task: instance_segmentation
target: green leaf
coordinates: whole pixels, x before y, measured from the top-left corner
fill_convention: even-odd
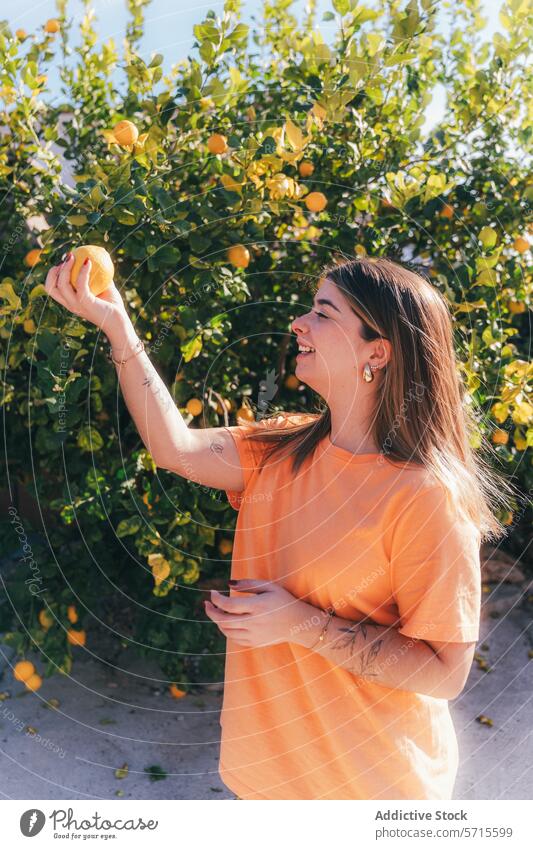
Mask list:
[[[37,346],[40,351],[50,357],[56,349],[59,343],[59,335],[45,328],[44,328],[37,334]]]
[[[478,237],[482,244],[484,248],[488,249],[494,247],[496,244],[498,235],[496,230],[489,226],[485,226],[479,231]]]
[[[0,285],[0,298],[7,302],[9,306],[0,308],[0,314],[4,315],[17,310],[21,308],[21,301],[19,297],[15,292],[10,278],[5,278],[3,282]]]
[[[122,538],[128,535],[137,533],[141,527],[142,521],[139,516],[133,516],[119,522],[116,531],[117,537]]]
[[[149,776],[151,781],[155,781],[162,780],[166,779],[168,774],[163,768],[158,765],[155,765],[148,767],[144,770]]]
[[[77,445],[84,451],[91,452],[101,450],[104,444],[103,438],[95,427],[88,425],[84,425],[80,430],[77,440]]]
[[[188,362],[199,355],[203,347],[203,343],[201,335],[197,335],[180,347],[183,354],[184,360],[186,362]]]
[[[333,0],[333,7],[339,14],[343,15],[347,14],[350,9],[350,0]]]

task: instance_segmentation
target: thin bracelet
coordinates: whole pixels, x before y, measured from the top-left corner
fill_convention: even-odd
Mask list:
[[[112,355],[112,349],[110,348],[107,355],[110,360],[117,365],[122,365],[126,363],[130,359],[145,350],[145,346],[143,340],[139,339],[134,347],[133,353],[125,359],[115,360]]]
[[[328,613],[328,619],[326,623],[322,629],[320,634],[316,642],[309,648],[313,649],[319,642],[323,642],[327,629],[335,613],[333,606],[326,611],[322,611]]]

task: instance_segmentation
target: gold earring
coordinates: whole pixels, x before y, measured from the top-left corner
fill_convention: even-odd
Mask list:
[[[374,380],[374,376],[371,369],[377,369],[379,366],[370,366],[369,363],[366,363],[363,370],[363,377],[366,382],[370,382]]]

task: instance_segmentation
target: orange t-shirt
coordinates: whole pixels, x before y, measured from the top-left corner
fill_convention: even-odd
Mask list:
[[[367,616],[380,625],[400,625],[399,632],[413,638],[467,643],[478,639],[481,590],[478,529],[456,512],[443,486],[417,464],[392,465],[383,454],[355,455],[324,438],[294,476],[291,457],[272,457],[261,470],[260,461],[266,444],[242,440],[250,424],[227,428],[236,442],[244,474],[244,491],[226,491],[231,504],[239,510],[232,560],[232,578],[254,578],[277,582],[295,596],[321,609],[333,606],[337,615],[355,622]],[[219,773],[224,783],[242,799],[355,799],[451,799],[458,763],[457,738],[446,700],[376,683],[336,666],[319,654],[292,641],[250,649],[227,639]],[[267,427],[285,422],[281,416],[260,423]]]

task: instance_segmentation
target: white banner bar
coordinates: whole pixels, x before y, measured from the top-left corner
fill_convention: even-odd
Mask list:
[[[3,845],[8,849],[19,846],[46,847],[67,844],[127,847],[153,846],[158,848],[205,845],[221,849],[269,849],[294,845],[302,847],[329,849],[334,845],[366,849],[372,846],[399,849],[417,847],[470,847],[520,847],[531,846],[530,801],[449,801],[444,802],[410,801],[278,801],[268,802],[277,809],[272,811],[259,801],[220,800],[176,801],[151,800],[67,801],[63,800],[21,801],[0,801]]]

